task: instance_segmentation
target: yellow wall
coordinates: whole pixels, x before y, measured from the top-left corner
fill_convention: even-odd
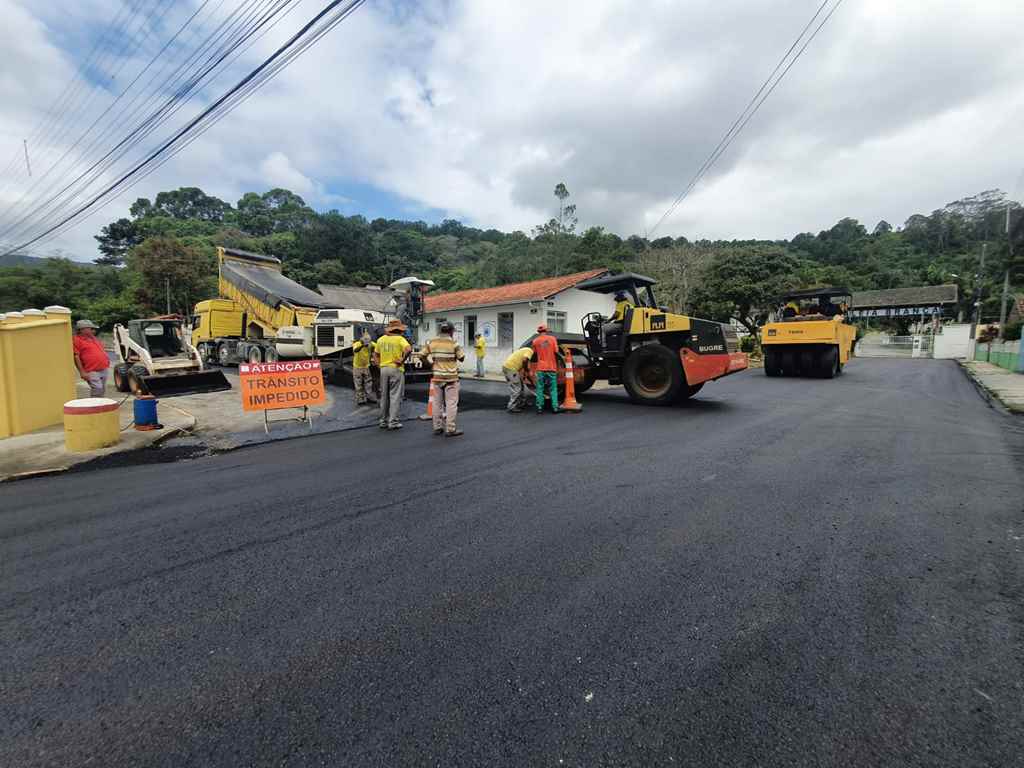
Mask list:
[[[64,308],[48,307],[44,316],[26,316],[11,318],[9,313],[0,323],[0,438],[22,434],[63,422],[63,404],[75,397],[76,370],[74,366],[70,312]]]

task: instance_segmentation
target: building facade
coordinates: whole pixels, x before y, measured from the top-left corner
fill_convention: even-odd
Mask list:
[[[582,319],[593,311],[609,316],[614,309],[614,301],[611,296],[575,289],[579,282],[608,273],[605,268],[565,276],[492,288],[427,295],[423,325],[420,329],[420,339],[427,339],[437,334],[440,323],[448,321],[454,325],[456,339],[465,347],[467,355],[466,370],[472,370],[476,363],[472,348],[476,333],[482,333],[487,343],[485,365],[486,371],[498,373],[507,356],[533,334],[540,323],[545,323],[554,332],[582,334]]]

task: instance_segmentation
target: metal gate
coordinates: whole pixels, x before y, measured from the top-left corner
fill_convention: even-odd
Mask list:
[[[856,355],[860,357],[926,358],[931,358],[933,354],[933,336],[929,334],[906,335],[902,336],[874,333],[869,333],[858,342],[856,348]]]

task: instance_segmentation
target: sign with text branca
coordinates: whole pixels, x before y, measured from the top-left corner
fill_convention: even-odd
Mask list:
[[[257,411],[319,405],[326,403],[325,389],[320,360],[297,360],[293,361],[254,364],[242,363],[239,368],[243,409],[247,411]]]

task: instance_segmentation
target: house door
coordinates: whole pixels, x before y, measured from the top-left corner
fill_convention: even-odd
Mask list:
[[[465,320],[466,344],[473,344],[477,333],[477,316],[466,315]]]
[[[503,312],[498,314],[498,347],[507,349],[514,347],[514,313],[508,312]]]

